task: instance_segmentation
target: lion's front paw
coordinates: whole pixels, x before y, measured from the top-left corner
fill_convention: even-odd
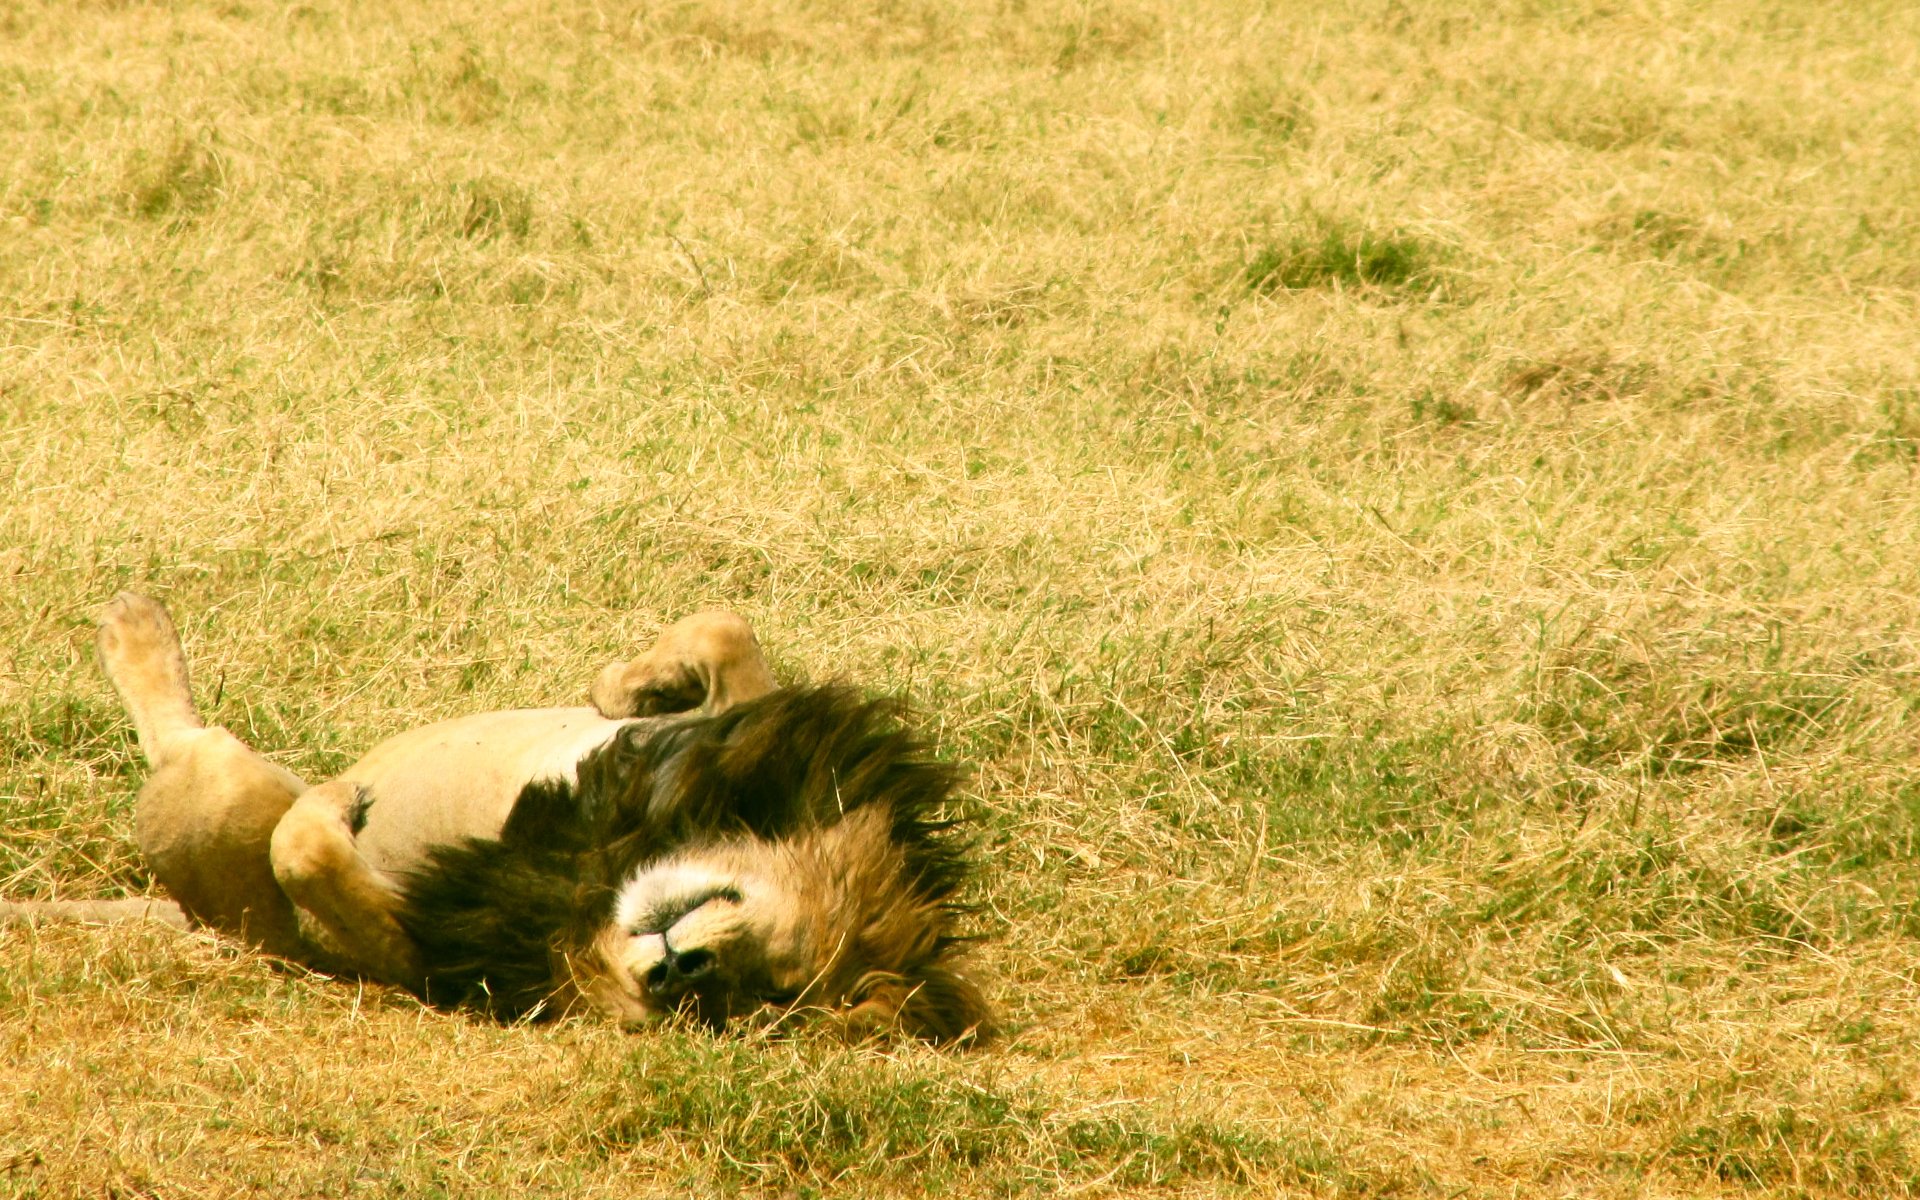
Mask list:
[[[697,708],[706,698],[706,687],[695,670],[680,664],[664,666],[650,661],[651,656],[644,656],[629,663],[615,662],[603,669],[590,690],[591,703],[601,715],[613,719],[661,715],[687,711]]]

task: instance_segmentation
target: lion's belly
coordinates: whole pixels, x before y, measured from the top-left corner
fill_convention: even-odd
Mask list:
[[[496,712],[455,719],[405,733],[381,743],[339,777],[365,787],[371,800],[355,844],[370,866],[391,876],[420,866],[429,848],[468,837],[489,837],[498,834],[524,785],[536,779],[574,780],[579,760],[637,720],[608,720],[589,707]]]

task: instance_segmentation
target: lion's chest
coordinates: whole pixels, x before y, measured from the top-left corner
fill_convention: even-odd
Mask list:
[[[429,848],[471,837],[493,837],[502,828],[523,786],[536,779],[574,780],[580,759],[636,720],[607,720],[588,707],[488,713],[449,721],[405,733],[380,744],[340,776],[365,788],[371,801],[355,840],[361,856],[376,870],[393,877],[420,867]]]

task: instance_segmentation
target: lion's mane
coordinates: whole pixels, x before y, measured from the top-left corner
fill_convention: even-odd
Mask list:
[[[953,986],[943,961],[967,938],[951,932],[969,874],[969,856],[949,817],[959,770],[932,757],[923,741],[903,726],[897,705],[839,687],[783,689],[719,715],[636,725],[580,761],[577,782],[539,781],[524,788],[497,839],[469,839],[432,850],[428,864],[404,881],[400,921],[421,951],[426,1000],[439,1007],[474,1007],[502,1020],[533,1018],[550,1014],[558,964],[584,954],[612,918],[621,884],[660,858],[744,835],[772,843],[833,825],[856,811],[878,808],[889,814],[892,846],[904,862],[896,901],[936,915],[941,931],[922,954],[920,987]]]

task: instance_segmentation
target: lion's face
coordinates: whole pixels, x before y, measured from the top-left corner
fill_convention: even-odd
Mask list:
[[[831,1012],[859,1033],[900,1023],[920,1032],[937,1025],[950,1038],[979,1023],[985,1012],[978,995],[939,966],[948,914],[941,908],[912,901],[903,858],[890,842],[884,812],[854,813],[832,827],[775,843],[745,836],[691,849],[645,867],[623,886],[612,923],[598,942],[610,983],[624,995],[620,1008],[639,1021],[683,1012],[714,1028],[743,1015],[777,1019],[792,1011]]]
[[[609,941],[617,980],[651,1014],[686,1010],[712,1026],[765,1006],[790,1006],[806,991],[819,967],[810,935],[813,919],[799,896],[767,867],[778,865],[771,847],[740,845],[659,865],[635,877],[622,891]]]

